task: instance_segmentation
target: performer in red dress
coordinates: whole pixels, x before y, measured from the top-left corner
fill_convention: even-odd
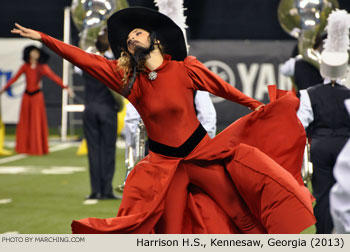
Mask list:
[[[90,218],[73,221],[72,226],[73,233],[298,233],[314,224],[312,197],[302,181],[300,171],[306,138],[304,130],[296,115],[299,102],[294,93],[290,92],[281,93],[271,87],[271,103],[265,106],[260,102],[247,96],[227,83],[210,71],[194,57],[188,56],[182,31],[170,18],[158,12],[139,7],[132,7],[117,12],[108,19],[109,42],[116,57],[123,51],[119,60],[108,60],[102,57],[84,52],[78,48],[64,43],[42,33],[16,25],[12,32],[25,37],[41,41],[55,52],[91,74],[109,87],[122,94],[133,104],[143,119],[149,138],[149,155],[136,165],[127,178],[122,201],[116,217],[104,219]],[[251,108],[254,112],[238,120],[211,140],[197,119],[193,104],[193,90],[204,90]]]
[[[23,52],[23,59],[25,62],[20,68],[13,78],[12,77],[0,92],[2,93],[18,80],[17,79],[24,73],[26,78],[26,88],[22,98],[19,120],[16,130],[16,152],[33,155],[42,155],[48,153],[48,132],[47,119],[43,95],[41,90],[40,83],[43,76],[47,76],[63,88],[68,88],[63,83],[61,78],[54,73],[49,66],[45,63],[48,59],[48,55],[41,49],[33,45],[25,48]]]

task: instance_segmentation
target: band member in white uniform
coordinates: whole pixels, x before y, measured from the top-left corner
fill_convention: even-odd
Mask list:
[[[333,229],[333,224],[330,212],[329,194],[332,187],[336,182],[333,176],[333,169],[337,158],[340,152],[350,137],[350,118],[345,108],[344,101],[350,98],[350,90],[341,83],[341,79],[344,78],[347,72],[349,55],[347,51],[349,47],[349,36],[350,16],[345,10],[336,10],[329,15],[327,28],[328,36],[325,42],[324,49],[321,55],[321,60],[320,73],[325,80],[323,84],[319,84],[300,91],[300,106],[297,114],[304,127],[310,129],[311,145],[310,154],[314,169],[312,180],[313,194],[316,199],[316,204],[314,208],[314,213],[317,220],[316,227],[318,233],[331,233]]]

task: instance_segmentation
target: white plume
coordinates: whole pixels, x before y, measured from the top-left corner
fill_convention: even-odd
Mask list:
[[[185,8],[184,10],[183,4],[183,0],[154,0],[155,4],[158,8],[159,12],[162,13],[172,19],[181,29],[184,35],[185,42],[187,50],[188,53],[189,49],[189,46],[187,40],[186,31],[184,30],[188,27],[186,24],[186,17],[184,14]]]
[[[154,0],[155,4],[158,8],[160,12],[166,15],[172,19],[183,31],[187,28],[186,22],[186,18],[184,14],[183,1],[184,0]]]
[[[325,40],[324,49],[327,52],[346,52],[349,48],[349,37],[350,19],[350,15],[344,10],[337,10],[332,11],[328,18],[328,21],[326,29],[328,34]]]

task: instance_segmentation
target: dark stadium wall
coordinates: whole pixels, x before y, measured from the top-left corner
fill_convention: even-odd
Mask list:
[[[186,11],[189,38],[193,46],[195,41],[207,40],[256,40],[285,41],[290,44],[293,43],[293,39],[287,34],[283,30],[277,20],[277,9],[279,0],[215,0],[184,0]],[[71,5],[72,0],[1,0],[0,9],[0,38],[13,38],[17,36],[11,34],[10,31],[16,21],[25,26],[42,31],[62,40],[63,34],[63,14],[64,8]],[[50,127],[58,128],[61,121],[61,97],[59,88],[49,80],[45,78],[43,90],[47,107],[48,120]],[[62,59],[51,53],[50,65],[57,74],[62,75]],[[143,6],[155,9],[154,0],[128,0],[130,6]],[[72,43],[76,44],[79,38],[77,29],[72,24]],[[350,0],[339,0],[340,8],[350,10]],[[289,56],[291,49],[286,51],[284,55],[278,55],[284,60]],[[74,120],[79,120],[80,115],[75,115]],[[199,58],[205,59],[207,58],[199,53]],[[261,64],[264,64],[265,60],[261,60]],[[274,65],[277,71],[276,61]],[[234,70],[235,64],[231,68]]]
[[[215,0],[183,0],[186,9],[187,22],[189,27],[191,39],[291,39],[280,27],[277,18],[277,7],[280,0]],[[0,17],[0,37],[14,37],[10,32],[14,22],[18,22],[26,26],[31,27],[50,34],[55,37],[62,38],[63,32],[63,10],[65,6],[70,6],[72,1],[68,0],[1,0]],[[137,5],[151,8],[155,8],[152,0],[129,0],[129,5],[133,6]],[[350,10],[350,0],[339,0],[340,8]]]

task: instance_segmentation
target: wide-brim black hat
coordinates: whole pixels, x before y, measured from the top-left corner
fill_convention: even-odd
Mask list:
[[[108,33],[108,37],[110,45],[115,57],[118,58],[123,50],[127,51],[127,46],[126,41],[129,34],[134,28],[140,28],[150,32],[156,32],[158,38],[163,48],[164,53],[171,55],[172,59],[180,61],[184,59],[187,55],[187,50],[184,35],[180,27],[171,19],[167,16],[157,11],[142,7],[129,7],[116,12],[108,19],[107,23]]]
[[[44,64],[49,60],[49,54],[44,51],[43,49],[38,47],[34,45],[30,45],[30,46],[25,47],[23,51],[23,59],[25,62],[29,62],[29,56],[31,51],[34,50],[38,50],[40,54],[39,63]]]

